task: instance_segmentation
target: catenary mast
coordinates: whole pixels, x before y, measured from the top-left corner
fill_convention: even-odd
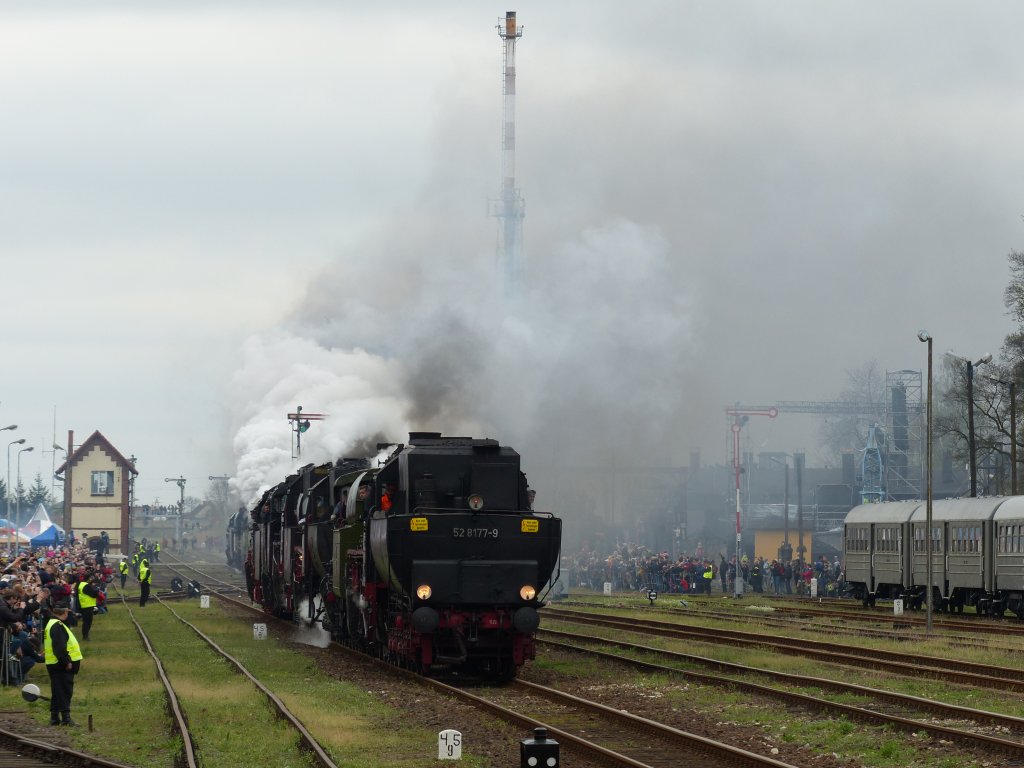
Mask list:
[[[498,258],[503,270],[506,295],[516,295],[522,278],[522,238],[525,204],[515,183],[515,109],[516,77],[515,54],[517,41],[523,34],[522,28],[517,26],[516,12],[508,11],[503,24],[498,25],[499,36],[503,41],[504,55],[502,151],[502,180],[500,196],[496,206],[495,214],[499,220]]]

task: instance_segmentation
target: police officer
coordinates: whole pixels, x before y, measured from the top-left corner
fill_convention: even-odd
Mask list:
[[[152,573],[150,569],[148,559],[144,558],[140,561],[139,570],[139,580],[141,591],[139,607],[144,607],[149,597],[152,577]]]
[[[71,704],[73,693],[75,676],[79,671],[83,656],[78,641],[65,622],[68,615],[68,604],[62,601],[55,605],[44,630],[44,657],[51,688],[50,711],[51,716],[50,725],[77,726],[71,717]]]
[[[712,591],[712,584],[714,577],[714,568],[712,562],[709,560],[704,563],[703,580],[703,589],[704,593],[710,595]]]
[[[129,567],[128,563],[126,559],[122,558],[119,563],[119,570],[121,586],[121,589],[124,590],[126,582],[127,577],[129,572]]]
[[[100,591],[96,583],[95,575],[82,579],[78,584],[76,590],[79,609],[82,617],[82,640],[88,640],[93,618],[96,612],[96,608]]]

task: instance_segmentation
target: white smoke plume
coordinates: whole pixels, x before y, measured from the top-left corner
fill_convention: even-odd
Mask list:
[[[371,259],[344,258],[310,284],[307,295],[285,328],[248,340],[244,364],[234,378],[232,401],[240,404],[234,447],[237,458],[236,488],[250,503],[260,488],[279,482],[298,462],[291,460],[289,427],[284,415],[301,403],[306,411],[330,414],[302,436],[302,463],[370,453],[377,441],[405,442],[409,429],[496,438],[521,452],[525,466],[558,463],[574,466],[604,466],[666,451],[677,432],[694,339],[688,287],[681,279],[682,269],[659,232],[623,220],[590,230],[533,261],[524,288],[514,300],[507,300],[492,256],[436,248],[446,238],[409,236],[404,247],[392,241]],[[428,261],[422,252],[422,243],[435,243]]]

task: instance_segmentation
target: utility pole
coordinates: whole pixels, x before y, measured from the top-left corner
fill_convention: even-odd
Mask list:
[[[186,480],[182,475],[177,478],[165,478],[165,482],[173,482],[177,484],[180,490],[180,497],[178,515],[176,516],[175,531],[175,539],[180,546],[181,521],[184,507],[184,500]]]

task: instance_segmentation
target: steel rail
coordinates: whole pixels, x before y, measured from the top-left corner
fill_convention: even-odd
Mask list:
[[[217,644],[214,640],[204,633],[197,627],[186,620],[170,607],[158,599],[161,604],[182,623],[191,629],[213,649],[225,659],[235,666],[237,670],[258,688],[272,703],[280,716],[291,724],[300,735],[300,740],[322,768],[339,768],[302,723],[287,707],[281,699],[268,688],[246,668],[243,664]]]
[[[186,768],[198,768],[198,764],[194,745],[191,736],[187,718],[181,708],[179,699],[166,673],[162,663],[143,628],[134,616],[134,612],[127,605],[122,594],[122,603],[127,609],[129,617],[133,623],[147,651],[154,661],[158,675],[165,689],[169,708],[173,719],[173,730],[181,736],[183,743],[183,754],[178,757],[184,759]]]
[[[833,650],[835,644],[823,643],[807,639],[778,636],[769,637],[755,633],[694,627],[662,622],[545,609],[547,616],[566,622],[605,626],[633,632],[642,632],[664,636],[735,645],[768,648],[781,653],[806,657],[846,666],[858,666],[889,671],[908,676],[919,677],[923,675],[976,687],[1024,692],[1024,671],[928,656],[904,654],[884,650],[845,646],[839,651]],[[1001,673],[1009,673],[1008,677],[1000,676]]]
[[[794,768],[791,764],[691,733],[621,710],[546,686],[519,680],[513,680],[511,686],[520,687],[554,701],[564,706],[575,706],[638,729],[648,731],[675,743],[681,743],[694,750],[716,757],[730,765],[747,766],[754,768],[772,767],[777,768]],[[548,732],[557,732],[549,724]]]
[[[56,764],[78,768],[133,768],[128,765],[85,753],[69,748],[32,738],[0,728],[0,766],[15,768],[31,768],[49,766]],[[6,754],[8,749],[15,754]]]
[[[732,688],[802,706],[812,711],[827,710],[859,720],[884,725],[894,725],[911,732],[925,731],[935,736],[959,742],[973,748],[982,747],[993,752],[1024,758],[1024,743],[981,734],[831,701],[796,692],[736,679],[689,671],[584,647],[541,639],[544,644],[609,660],[650,672],[665,673],[693,680],[702,684]],[[1014,729],[1024,734],[1024,718],[948,704],[918,697],[820,678],[779,672],[631,643],[586,635],[573,635],[552,630],[540,630],[544,633],[646,653],[681,661],[699,664],[735,674],[757,674],[788,684],[821,688],[867,696],[897,704],[904,707],[928,711],[953,719],[966,719]]]
[[[505,721],[531,729],[538,727],[546,728],[550,736],[573,746],[593,759],[629,768],[652,768],[646,764],[597,744],[570,732],[506,707],[465,690],[396,666],[338,643],[332,643],[332,647],[364,663],[376,665],[388,673],[411,680],[426,688],[455,697],[487,711]],[[721,748],[721,755],[731,755],[732,764],[754,768],[795,768],[789,764],[706,739],[694,734],[685,734],[693,739],[692,743],[706,750]],[[265,616],[260,606],[248,604],[227,595],[216,594],[217,599]],[[594,707],[599,708],[604,706],[592,701]],[[277,620],[290,626],[291,622]],[[276,620],[271,615],[265,618]]]

